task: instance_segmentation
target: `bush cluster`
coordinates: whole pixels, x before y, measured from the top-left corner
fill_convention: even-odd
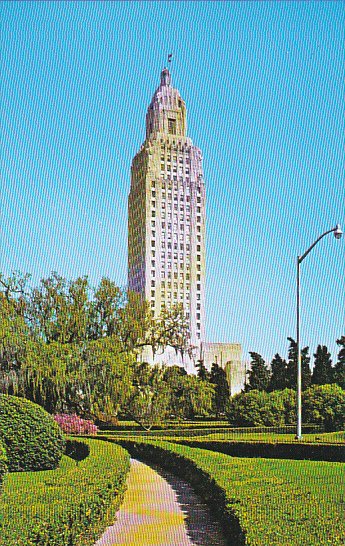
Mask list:
[[[0,437],[6,448],[9,471],[47,470],[56,468],[63,454],[65,446],[65,441],[61,430],[50,415],[41,407],[29,400],[8,395],[0,394]]]
[[[230,424],[237,426],[247,426],[251,427],[260,426],[279,426],[288,425],[294,423],[296,419],[295,415],[296,397],[296,392],[288,388],[283,391],[276,391],[269,393],[264,391],[252,390],[247,393],[240,393],[232,397],[229,402],[227,408],[227,414]]]
[[[268,393],[264,391],[252,390],[246,393],[239,393],[231,398],[227,407],[227,414],[230,424],[237,426],[281,426],[296,423],[296,392],[290,388],[285,390]],[[339,386],[335,384],[329,385],[313,385],[302,393],[303,422],[321,425],[328,431],[342,430],[345,425],[345,391]]]
[[[303,418],[305,422],[311,422],[322,425],[327,432],[339,430],[344,430],[345,426],[345,391],[338,384],[330,384],[326,385],[314,385],[303,394],[302,402]]]
[[[98,431],[98,427],[90,420],[86,420],[81,418],[75,414],[55,414],[54,419],[58,424],[64,433],[69,434],[75,434],[96,435]]]
[[[105,528],[114,521],[116,512],[123,500],[126,478],[130,466],[128,453],[120,446],[92,439],[74,440],[67,443],[68,452],[75,451],[78,462],[64,457],[60,468],[48,473],[36,473],[34,482],[29,475],[27,481],[16,482],[16,474],[10,474],[4,488],[5,498],[2,506],[0,498],[0,510],[3,514],[3,518],[0,522],[0,543],[10,546],[93,546]],[[84,457],[89,450],[89,456]]]

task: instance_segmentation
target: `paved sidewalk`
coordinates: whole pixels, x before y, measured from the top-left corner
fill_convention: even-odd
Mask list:
[[[160,472],[160,474],[147,465],[136,460],[131,459],[131,468],[127,482],[127,491],[125,495],[124,502],[117,514],[117,520],[113,526],[109,527],[95,545],[96,546],[225,546],[225,542],[218,532],[219,525],[213,521],[208,512],[207,508],[194,493],[188,484],[164,471]]]

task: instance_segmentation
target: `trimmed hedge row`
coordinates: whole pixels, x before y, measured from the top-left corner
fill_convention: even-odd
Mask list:
[[[9,474],[4,485],[3,495],[0,499],[0,510],[3,514],[3,518],[0,522],[0,545],[8,546],[92,546],[105,528],[113,522],[124,495],[126,478],[130,466],[128,453],[120,446],[95,440],[86,439],[79,442],[73,439],[68,446],[78,453],[78,463],[67,457],[63,457],[60,468],[53,471],[33,473],[15,473]],[[85,448],[90,450],[90,455],[80,461],[85,454]]]
[[[0,393],[0,437],[6,448],[9,471],[21,471],[44,470],[56,468],[64,452],[65,442],[62,432],[51,416],[40,406],[26,399]]]
[[[5,448],[3,444],[2,444],[0,439],[0,490],[2,485],[4,476],[8,469],[8,465],[7,463],[8,461]]]
[[[237,434],[251,434],[264,433],[287,434],[295,433],[296,426],[270,427],[213,427],[203,427],[191,428],[181,425],[181,427],[165,429],[157,429],[148,431],[136,429],[132,430],[128,428],[121,430],[121,428],[106,431],[106,430],[98,432],[97,437],[110,435],[113,436],[117,433],[123,436],[150,438],[180,437],[203,436],[216,433],[236,437]],[[303,434],[314,433],[321,433],[324,429],[318,425],[305,425],[303,428]]]
[[[230,457],[224,454],[158,441],[121,440],[121,443],[131,454],[149,462],[154,462],[187,480],[212,508],[221,523],[229,546],[289,546],[297,544],[301,546],[342,546],[345,529],[343,517],[343,499],[341,485],[343,481],[343,465],[339,463],[270,459]]]
[[[231,456],[242,457],[253,457],[277,459],[309,460],[335,462],[345,462],[345,446],[341,444],[313,443],[302,443],[250,441],[219,441],[196,439],[198,440],[171,439],[172,442],[191,447],[205,449],[226,454]]]

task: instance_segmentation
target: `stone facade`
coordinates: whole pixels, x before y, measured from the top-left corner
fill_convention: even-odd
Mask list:
[[[161,76],[161,82],[154,95],[147,112],[146,121],[146,139],[137,155],[133,159],[131,171],[131,186],[128,205],[128,270],[129,288],[141,294],[150,303],[153,315],[158,317],[164,304],[168,308],[177,303],[181,303],[189,322],[192,345],[200,345],[200,341],[205,338],[205,190],[203,176],[201,152],[186,135],[186,109],[185,104],[178,91],[171,86],[171,78],[168,69],[163,69]]]

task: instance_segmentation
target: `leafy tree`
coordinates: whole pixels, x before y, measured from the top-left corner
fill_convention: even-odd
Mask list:
[[[217,363],[213,363],[211,369],[209,379],[210,383],[214,384],[215,388],[215,393],[213,407],[215,413],[217,417],[222,413],[224,413],[228,402],[230,397],[230,391],[228,382],[226,376],[225,370],[218,365]]]
[[[133,412],[144,422],[155,421],[155,410],[163,419],[167,400],[167,386],[157,371],[148,381],[132,382],[137,353],[146,345],[150,345],[155,353],[169,345],[182,352],[189,348],[189,328],[181,306],[176,306],[169,310],[164,308],[159,319],[153,319],[148,303],[135,293],[123,291],[107,278],[103,278],[96,289],[92,290],[85,276],[69,282],[54,271],[49,278],[41,280],[39,286],[29,290],[26,285],[29,276],[15,273],[7,280],[0,274],[0,389],[6,393],[24,396],[41,405],[50,412],[59,413],[72,412],[99,420],[115,419],[119,411],[131,401]],[[148,405],[147,414],[143,413],[145,399]]]
[[[341,338],[337,340],[337,344],[340,346],[340,350],[338,354],[338,359],[336,364],[334,368],[333,376],[335,384],[336,383],[343,389],[345,389],[345,336],[341,336]]]
[[[316,352],[314,355],[315,361],[311,380],[312,384],[322,385],[329,384],[333,382],[333,371],[332,364],[331,355],[328,351],[327,347],[325,346],[318,345]]]
[[[127,406],[127,411],[137,423],[146,430],[150,430],[152,426],[157,425],[164,421],[168,414],[169,392],[167,385],[163,378],[164,371],[157,366],[151,366],[145,362],[135,367],[133,387],[133,391]]]
[[[272,360],[271,365],[271,375],[268,389],[269,391],[282,390],[286,388],[287,382],[287,363],[285,359],[284,359],[277,353]]]
[[[25,298],[28,289],[27,286],[28,281],[32,275],[28,274],[29,273],[24,274],[18,271],[14,271],[10,277],[5,278],[3,274],[0,271],[0,290],[4,297],[8,301],[12,301],[16,303],[16,308],[19,313],[23,312],[25,302]]]
[[[54,271],[48,279],[41,279],[40,285],[29,293],[27,300],[26,312],[29,325],[35,334],[43,339],[46,343],[59,342],[63,344],[81,341],[86,339],[87,335],[89,316],[89,309],[88,294],[89,288],[87,277],[80,277],[75,280],[69,282]]]
[[[324,426],[326,431],[343,430],[345,426],[345,391],[337,384],[328,385],[314,385],[303,393],[303,402],[302,406],[303,412],[303,420],[308,423],[316,423]]]
[[[173,366],[165,369],[163,377],[167,384],[169,389],[169,413],[179,418],[192,418],[197,415],[202,416],[208,416],[212,410],[212,405],[214,397],[214,386],[207,382],[193,375],[188,375],[186,371],[182,368],[177,366]]]
[[[9,394],[13,394],[19,390],[21,381],[21,371],[25,358],[27,345],[30,341],[30,334],[25,322],[23,315],[18,309],[18,302],[10,296],[5,294],[4,292],[0,292],[0,392]]]
[[[186,375],[184,379],[184,390],[183,395],[180,399],[180,408],[182,403],[184,409],[183,412],[184,417],[193,418],[197,416],[201,416],[205,417],[211,414],[212,410],[212,405],[215,393],[214,386],[207,381],[203,381],[199,378],[193,375]]]
[[[102,422],[116,422],[118,414],[128,403],[133,391],[133,379],[136,362],[135,354],[129,352],[124,354],[119,351],[119,346],[111,335],[105,338],[96,340],[89,343],[83,348],[82,361],[76,386],[81,397],[84,411],[79,413]]]
[[[125,293],[112,281],[109,278],[103,277],[100,282],[99,286],[94,291],[94,298],[90,305],[90,316],[88,336],[89,339],[98,339],[107,336],[119,335],[118,329],[118,325],[120,318],[120,311],[123,307],[125,303]]]
[[[287,388],[296,389],[297,387],[297,343],[293,338],[289,337],[287,338],[290,343],[288,354],[287,373]],[[309,347],[304,347],[301,351],[301,361],[302,383],[302,390],[304,390],[311,385],[310,358],[308,354],[309,352]]]
[[[251,369],[247,373],[249,378],[248,382],[245,387],[245,391],[247,392],[251,390],[267,391],[268,389],[270,378],[270,372],[264,360],[260,354],[254,352],[250,352],[251,360]]]

